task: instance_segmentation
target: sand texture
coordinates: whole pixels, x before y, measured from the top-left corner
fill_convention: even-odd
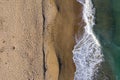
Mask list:
[[[82,15],[81,11],[82,9],[80,4],[74,0],[0,0],[0,80],[73,80],[74,76],[75,68],[72,58],[73,55],[72,52],[75,43],[74,35],[80,32],[78,31],[79,29],[81,33],[83,32],[81,27],[78,27],[82,25],[81,15]]]

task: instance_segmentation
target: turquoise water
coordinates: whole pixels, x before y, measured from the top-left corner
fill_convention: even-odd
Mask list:
[[[112,80],[120,80],[120,0],[93,0],[94,5],[96,9],[96,24],[94,28],[95,33],[101,44],[104,56],[105,56],[105,61],[108,62],[109,65],[111,70],[112,70],[113,74],[115,77],[115,79],[109,79]]]

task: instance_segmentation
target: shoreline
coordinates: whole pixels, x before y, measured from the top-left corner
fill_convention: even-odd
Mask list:
[[[85,80],[89,79],[90,80],[94,80],[92,79],[96,76],[94,76],[98,70],[100,66],[103,61],[103,55],[101,49],[101,47],[98,40],[97,39],[94,33],[93,32],[93,28],[95,24],[94,20],[95,12],[93,5],[91,0],[87,0],[84,2],[80,2],[82,1],[78,0],[83,6],[83,17],[82,17],[84,21],[87,24],[84,27],[85,31],[81,40],[79,40],[78,38],[77,43],[74,47],[73,53],[74,55],[73,59],[76,65],[76,71],[75,78],[73,79],[78,80],[82,79]]]

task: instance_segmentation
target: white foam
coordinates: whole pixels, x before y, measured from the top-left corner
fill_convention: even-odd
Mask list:
[[[91,0],[76,0],[79,2],[83,4],[83,19],[86,24],[86,26],[84,26],[85,30],[85,31],[81,40],[76,40],[77,44],[74,46],[73,55],[74,55],[73,58],[74,61],[76,66],[76,70],[74,80],[93,80],[93,77],[97,71],[97,70],[100,65],[100,64],[103,60],[103,56],[101,51],[101,47],[99,42],[96,38],[94,34],[92,29],[95,24],[94,22],[95,8],[93,8],[93,5]]]
[[[85,0],[76,0],[82,4],[86,3],[85,2]]]

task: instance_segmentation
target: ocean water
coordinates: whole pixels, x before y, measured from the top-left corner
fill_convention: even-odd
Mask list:
[[[115,78],[109,80],[120,80],[120,0],[93,0],[95,8],[96,8],[96,25],[94,27],[94,32],[95,32],[98,39],[99,40],[102,47],[102,49],[104,56],[105,60],[108,64],[113,74],[112,74]]]
[[[77,39],[76,40],[76,44],[73,51],[73,59],[75,63],[76,67],[75,77],[74,80],[120,80],[120,14],[120,0],[81,0],[76,0],[79,2],[82,4],[83,4],[83,20],[84,20],[86,24],[84,27],[85,31],[81,40]]]
[[[76,45],[74,46],[73,55],[74,55],[73,58],[74,61],[76,66],[76,70],[74,80],[93,80],[96,78],[93,76],[97,74],[99,70],[98,70],[101,65],[101,64],[103,61],[103,55],[101,50],[101,46],[99,42],[93,32],[93,27],[95,24],[94,19],[95,19],[94,15],[95,17],[95,8],[94,8],[91,0],[76,0],[79,2],[83,5],[83,19],[86,24],[84,27],[85,32],[84,33],[82,39],[80,40],[76,38]]]

